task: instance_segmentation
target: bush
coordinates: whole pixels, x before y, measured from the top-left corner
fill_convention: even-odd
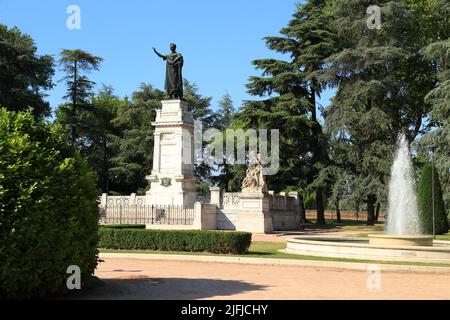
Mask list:
[[[105,228],[122,229],[145,229],[145,224],[112,224],[110,225],[103,225],[100,227]]]
[[[60,292],[66,287],[66,281],[69,276],[66,272],[69,265],[76,265],[81,268],[83,282],[94,272],[98,258],[97,244],[98,238],[98,217],[97,192],[94,179],[86,163],[79,154],[67,141],[60,127],[44,122],[36,122],[30,113],[13,113],[0,108],[0,298],[20,298],[41,297]]]
[[[418,202],[422,229],[425,234],[432,234],[433,230],[432,200],[432,165],[425,165],[422,170],[418,190]],[[436,234],[442,234],[447,232],[449,227],[448,224],[448,219],[445,210],[442,193],[442,189],[436,169],[434,169],[434,179],[435,183],[434,190],[435,225]]]
[[[245,254],[247,252],[251,242],[251,233],[243,232],[228,232],[212,231],[190,230],[174,230],[122,229],[106,228],[100,227],[99,232],[100,238],[99,247],[110,249],[125,249],[132,250],[136,249],[149,250],[177,251],[200,252]]]

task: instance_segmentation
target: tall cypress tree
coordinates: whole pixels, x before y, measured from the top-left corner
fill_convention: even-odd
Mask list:
[[[437,171],[430,164],[426,164],[422,170],[418,190],[418,201],[422,231],[426,234],[433,234],[433,221],[436,234],[440,234],[447,233],[449,228],[448,219],[447,215],[445,211],[441,185]]]

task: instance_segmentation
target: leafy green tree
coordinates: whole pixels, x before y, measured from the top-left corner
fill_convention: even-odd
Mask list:
[[[373,3],[363,0],[336,0],[332,3],[331,10],[336,22],[336,29],[339,35],[340,50],[327,59],[328,67],[317,76],[324,81],[337,87],[337,92],[330,106],[324,112],[327,133],[331,134],[332,140],[345,146],[346,154],[345,170],[352,179],[352,197],[367,204],[368,224],[374,224],[376,217],[376,209],[385,198],[389,169],[392,159],[393,149],[398,133],[406,132],[410,142],[427,129],[422,122],[431,107],[423,98],[434,85],[434,69],[423,58],[420,53],[422,42],[415,40],[417,18],[403,2],[387,1],[377,1]],[[368,29],[366,9],[369,4],[377,4],[380,8],[383,19],[381,29]]]
[[[111,159],[116,153],[116,148],[119,132],[112,122],[116,118],[118,111],[126,102],[115,96],[111,87],[103,87],[96,95],[91,98],[90,103],[93,107],[91,112],[80,112],[79,114],[83,117],[80,122],[85,124],[84,130],[82,130],[83,138],[85,140],[84,147],[81,151],[87,158],[90,165],[97,174],[98,180],[98,186],[102,191],[107,193],[109,188],[109,170],[112,166]]]
[[[218,102],[218,109],[214,116],[215,120],[213,126],[219,130],[223,130],[229,127],[232,123],[233,117],[236,111],[235,110],[232,98],[230,94],[227,91]]]
[[[436,68],[438,81],[436,87],[427,94],[426,99],[434,108],[429,112],[431,123],[435,128],[426,134],[424,136],[420,143],[422,149],[433,149],[434,153],[436,169],[439,173],[443,187],[444,202],[448,212],[450,212],[450,172],[448,168],[450,167],[450,144],[447,142],[450,141],[450,18],[450,4],[446,1],[436,1],[433,7],[433,17],[431,26],[434,27],[434,41],[425,48],[425,54],[426,58],[433,62]]]
[[[199,87],[194,83],[190,83],[188,80],[184,79],[184,99],[188,104],[191,112],[192,111],[194,120],[201,121],[203,130],[206,130],[212,126],[216,122],[215,119],[216,115],[210,107],[212,97],[205,97],[199,93]],[[199,162],[201,163],[194,163],[194,173],[199,179],[197,183],[197,190],[200,194],[205,195],[209,193],[208,188],[214,181],[212,172],[213,168],[204,161]]]
[[[199,87],[194,83],[190,83],[188,80],[184,79],[184,95],[183,99],[188,103],[190,110],[193,114],[194,120],[202,121],[204,130],[208,128],[214,123],[214,114],[210,107],[212,97],[206,97],[202,96],[199,92]]]
[[[98,220],[98,193],[95,187],[95,180],[86,162],[72,144],[67,142],[66,136],[60,126],[43,121],[35,121],[31,113],[15,112],[0,109],[0,209],[0,298],[31,298],[48,296],[66,290],[67,268],[71,265],[79,265],[81,272],[82,288],[93,274],[97,264]]]
[[[120,108],[118,108],[116,117],[111,121],[117,134],[117,138],[111,141],[110,149],[115,150],[114,155],[111,159],[111,166],[108,171],[109,173],[109,191],[121,194],[128,194],[137,192],[141,194],[145,192],[148,184],[145,178],[151,172],[153,155],[153,134],[154,130],[150,123],[154,121],[156,114],[156,109],[162,108],[160,101],[164,99],[164,92],[154,88],[150,85],[146,84],[142,84],[139,90],[133,93],[130,101],[126,100]]]
[[[13,111],[23,111],[31,107],[33,108],[33,114],[36,118],[41,119],[50,115],[50,107],[48,102],[44,101],[45,96],[43,91],[51,89],[53,85],[51,80],[54,73],[54,62],[52,57],[48,55],[38,56],[36,53],[37,49],[33,40],[30,36],[21,33],[17,26],[10,29],[6,26],[0,23],[0,105],[5,107]]]
[[[434,207],[434,225],[436,234],[440,234],[447,233],[449,228],[448,219],[447,215],[445,211],[441,185],[436,168],[433,168],[429,163],[423,167],[418,188],[418,200],[420,215],[421,226],[424,234],[433,234],[433,205]],[[433,197],[433,190],[434,192],[434,200]],[[433,172],[434,174],[434,180],[433,177]],[[433,180],[434,182],[434,188],[433,185]]]
[[[98,70],[103,59],[99,57],[79,49],[72,50],[64,49],[60,52],[60,58],[59,63],[66,75],[61,81],[65,82],[67,86],[67,92],[64,98],[70,100],[70,108],[67,104],[61,111],[66,113],[67,123],[64,123],[69,126],[72,140],[75,141],[77,137],[77,129],[84,126],[83,124],[78,122],[76,114],[79,108],[85,111],[93,109],[88,100],[92,94],[92,90],[95,84],[94,82],[88,79],[85,73],[91,72],[93,70]]]
[[[241,174],[235,175],[239,169],[234,170],[233,165],[228,162],[231,162],[227,160],[226,154],[224,151],[223,160],[223,164],[219,165],[215,168],[216,174],[214,177],[214,183],[223,189],[227,190],[230,186],[233,191],[240,191],[240,184],[242,180],[238,181],[235,179],[245,179]],[[218,103],[218,109],[214,115],[214,122],[213,127],[217,129],[222,131],[224,139],[223,140],[223,145],[225,145],[226,137],[226,129],[230,128],[233,122],[233,118],[235,114],[235,110],[231,96],[227,91]]]

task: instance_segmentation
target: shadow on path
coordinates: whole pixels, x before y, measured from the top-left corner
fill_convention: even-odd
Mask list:
[[[120,279],[102,279],[101,284],[96,287],[85,292],[81,292],[67,299],[70,299],[136,299],[162,300],[171,299],[176,300],[193,299],[205,299],[217,296],[231,296],[236,294],[259,290],[263,290],[267,287],[242,281],[228,280],[204,279],[172,278],[154,278],[142,277],[144,278]]]

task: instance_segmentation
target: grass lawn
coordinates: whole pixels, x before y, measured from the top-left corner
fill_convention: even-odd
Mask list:
[[[450,241],[450,232],[447,233],[442,235],[437,235],[436,238],[438,240],[443,240]]]
[[[411,265],[422,266],[435,266],[450,267],[450,264],[429,263],[411,262],[385,261],[380,261],[357,259],[334,258],[309,256],[290,254],[277,251],[286,247],[286,243],[274,242],[269,242],[253,241],[247,254],[243,255],[213,254],[214,253],[192,252],[166,251],[142,250],[119,250],[99,248],[99,251],[103,253],[136,253],[159,254],[197,255],[208,256],[215,256],[219,255],[224,256],[252,257],[261,258],[286,259],[323,261],[342,262],[364,263],[379,264]]]
[[[316,225],[314,220],[309,219],[311,223],[307,224],[306,229],[334,229],[348,231],[382,231],[384,228],[384,222],[379,222],[372,226],[368,226],[365,220],[342,219],[340,224],[336,223],[335,220],[327,219],[325,225]]]

